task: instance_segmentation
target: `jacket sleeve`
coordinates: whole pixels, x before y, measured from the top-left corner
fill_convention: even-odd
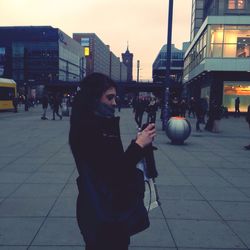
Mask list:
[[[134,168],[139,161],[144,157],[144,152],[143,148],[138,145],[135,141],[136,140],[132,140],[131,144],[130,144],[125,152],[124,151],[123,159],[126,165],[132,167],[130,168]]]

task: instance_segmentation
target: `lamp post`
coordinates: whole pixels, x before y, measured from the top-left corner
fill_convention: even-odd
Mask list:
[[[139,83],[139,76],[140,64],[140,60],[137,60],[137,83]]]
[[[166,128],[167,123],[170,116],[169,111],[169,89],[171,82],[170,76],[171,58],[171,53],[172,33],[172,29],[173,9],[173,0],[169,0],[169,4],[168,21],[168,26],[167,45],[166,65],[165,83],[165,87],[164,100],[163,109],[162,126],[162,130],[165,130]]]

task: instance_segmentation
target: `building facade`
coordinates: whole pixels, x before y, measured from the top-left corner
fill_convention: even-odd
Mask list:
[[[190,43],[187,42],[183,43],[182,48],[181,50],[176,48],[174,44],[172,44],[171,51],[171,57],[170,72],[170,76],[173,81],[180,84],[182,80],[183,71],[184,57],[185,52],[189,45],[189,44]],[[156,83],[165,83],[166,75],[166,69],[167,49],[167,45],[164,45],[161,49],[156,58],[153,64],[153,82]]]
[[[122,53],[122,61],[127,67],[127,80],[128,82],[132,82],[133,80],[133,53],[131,53],[130,54],[129,49],[127,46],[127,51],[126,49],[125,53]]]
[[[86,76],[94,72],[102,73],[109,76],[115,81],[125,81],[124,75],[127,71],[126,67],[121,67],[120,64],[121,63],[119,57],[116,57],[114,53],[110,51],[109,46],[104,43],[95,33],[73,33],[73,39],[78,42],[82,46],[86,59]]]
[[[54,28],[50,26],[15,26],[13,27],[0,27],[0,77],[12,78],[21,86],[25,83],[29,83],[33,85],[51,85],[63,82],[78,82],[85,76],[85,60],[82,48],[79,44],[58,28]]]
[[[241,111],[246,111],[247,107],[250,103],[250,11],[250,1],[246,0],[205,0],[203,3],[203,21],[197,32],[194,32],[194,37],[185,55],[183,82],[188,91],[189,95],[197,98],[202,97],[209,97],[210,101],[215,101],[228,108],[229,111],[234,111],[234,103],[237,96],[239,96],[241,101]]]

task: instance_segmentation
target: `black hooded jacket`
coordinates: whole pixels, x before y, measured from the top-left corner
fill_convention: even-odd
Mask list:
[[[119,123],[119,117],[106,118],[94,115],[86,119],[72,123],[70,134],[70,142],[73,155],[75,160],[79,175],[77,181],[79,192],[77,204],[77,217],[79,226],[86,241],[95,241],[98,234],[105,235],[106,238],[110,238],[104,233],[110,232],[125,231],[121,224],[117,223],[111,223],[112,225],[106,225],[98,220],[91,201],[92,197],[88,190],[86,190],[86,181],[85,177],[86,167],[90,170],[89,174],[92,181],[99,191],[105,193],[105,195],[100,194],[101,198],[107,206],[111,214],[118,215],[127,211],[129,212],[134,203],[135,195],[136,190],[133,190],[133,183],[136,181],[138,170],[135,165],[144,157],[144,150],[133,141],[124,152],[120,136]],[[142,195],[145,190],[141,190]]]

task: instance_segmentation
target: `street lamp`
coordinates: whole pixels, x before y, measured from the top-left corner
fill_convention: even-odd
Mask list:
[[[168,26],[167,45],[166,65],[165,84],[164,102],[163,107],[162,126],[162,130],[165,130],[169,117],[170,119],[169,108],[169,89],[171,82],[170,76],[171,58],[171,53],[172,33],[172,29],[173,9],[173,0],[169,0],[169,4],[168,21]]]

